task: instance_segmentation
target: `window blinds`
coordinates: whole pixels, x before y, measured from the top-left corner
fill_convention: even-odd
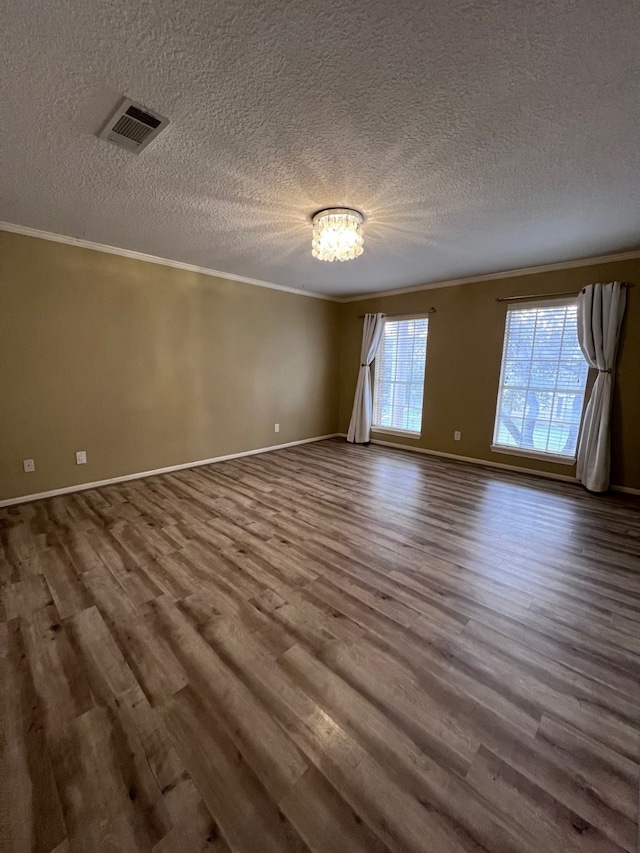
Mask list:
[[[494,446],[520,449],[569,458],[574,458],[582,415],[588,367],[580,349],[577,336],[577,307],[575,302],[546,302],[508,307],[494,433]]]
[[[373,427],[417,433],[421,430],[428,329],[428,317],[385,321],[384,333],[376,355],[374,371]]]

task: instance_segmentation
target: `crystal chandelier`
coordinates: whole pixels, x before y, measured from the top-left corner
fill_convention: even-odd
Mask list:
[[[347,208],[329,208],[317,212],[312,219],[313,228],[312,251],[313,257],[323,261],[346,261],[359,257],[363,251],[363,229],[364,217],[359,211]]]

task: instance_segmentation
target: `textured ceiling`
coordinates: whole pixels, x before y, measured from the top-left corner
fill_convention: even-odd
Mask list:
[[[4,1],[3,30],[0,220],[280,284],[335,295],[374,291],[608,253],[640,245],[640,6],[633,0],[339,0],[36,0],[28,3]],[[310,215],[320,208],[340,204],[358,207],[367,217],[364,256],[347,264],[328,264],[312,259]],[[171,119],[171,126],[139,156],[131,154],[95,136],[124,93]]]

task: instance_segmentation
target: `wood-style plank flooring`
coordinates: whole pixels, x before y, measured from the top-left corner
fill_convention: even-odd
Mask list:
[[[640,502],[623,496],[595,497],[574,486],[376,447],[355,447],[333,440],[0,510],[2,772],[0,846],[5,853],[99,851],[284,853],[310,850],[318,853],[605,852],[636,851],[640,744]]]

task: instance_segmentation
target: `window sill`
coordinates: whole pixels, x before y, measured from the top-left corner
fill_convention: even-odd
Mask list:
[[[521,449],[514,447],[506,447],[492,444],[490,448],[492,452],[523,457],[559,464],[569,465],[571,466],[577,463],[575,457],[570,457],[547,453]]]
[[[394,435],[403,436],[411,438],[421,438],[421,432],[406,430],[397,429],[382,427],[372,426],[371,431],[375,433],[387,434]]]

